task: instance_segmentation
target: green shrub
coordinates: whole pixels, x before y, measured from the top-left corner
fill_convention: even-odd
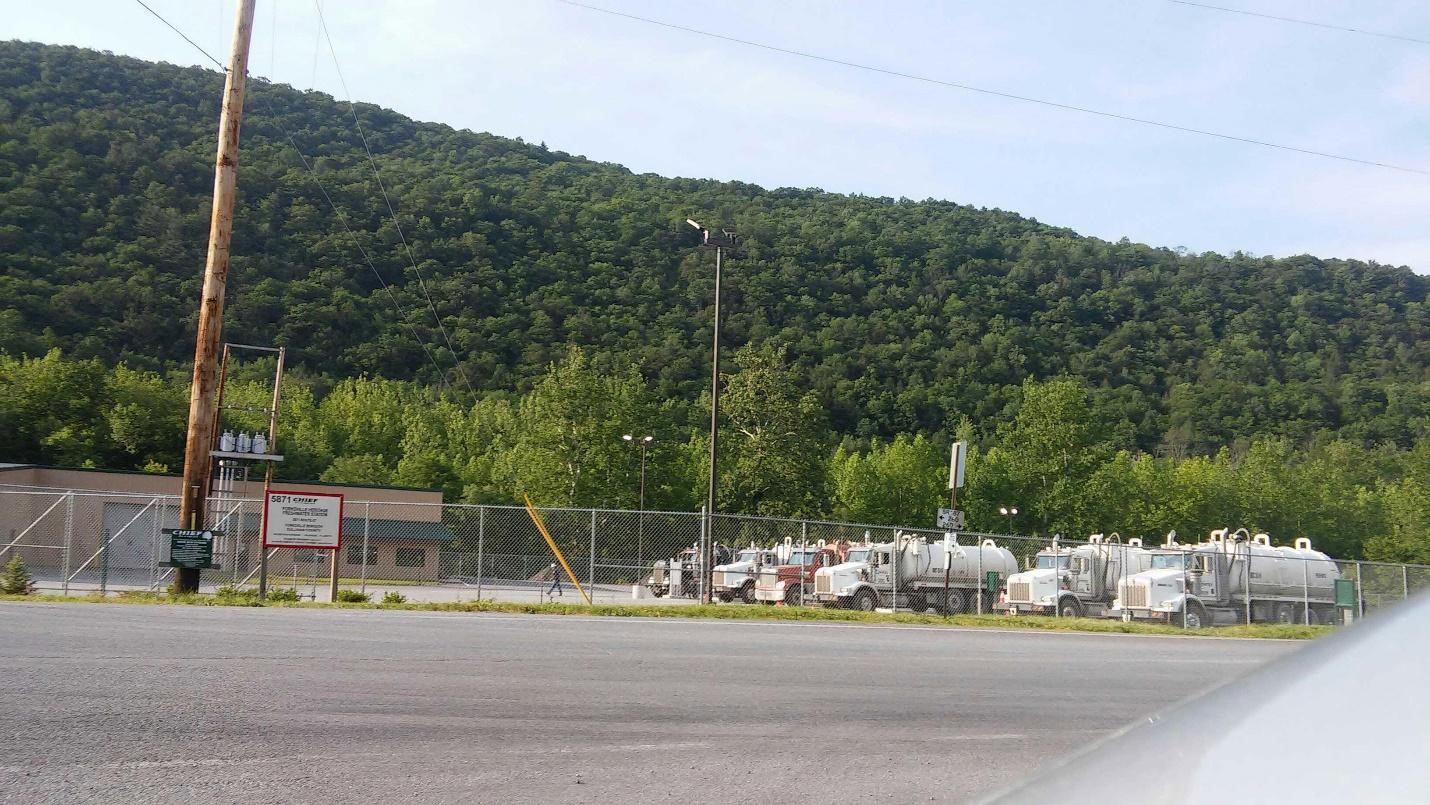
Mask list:
[[[340,589],[337,593],[336,601],[343,603],[366,603],[370,601],[370,596],[365,593],[353,590]]]
[[[396,591],[388,591],[383,596],[381,600],[381,604],[403,604],[407,602],[407,597],[401,593]]]
[[[223,598],[249,600],[256,600],[258,593],[256,588],[234,586],[234,585],[226,584],[217,588],[214,595],[219,598]]]
[[[5,567],[3,572],[0,576],[0,593],[11,595],[29,595],[35,591],[35,585],[32,576],[20,555],[16,553]]]
[[[285,602],[296,602],[300,600],[299,592],[294,588],[276,588],[268,591],[266,597],[268,601]]]

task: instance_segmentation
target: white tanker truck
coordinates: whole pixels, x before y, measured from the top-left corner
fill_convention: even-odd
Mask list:
[[[1009,614],[1058,614],[1064,617],[1102,617],[1117,597],[1119,581],[1125,576],[1149,570],[1153,553],[1143,547],[1141,539],[1133,538],[1124,543],[1118,535],[1092,534],[1087,544],[1064,548],[1047,548],[1038,552],[1033,569],[1010,575],[1001,601],[996,608]]]
[[[1297,538],[1294,547],[1272,546],[1268,534],[1251,535],[1243,528],[1229,535],[1226,528],[1212,532],[1207,542],[1193,546],[1168,545],[1177,551],[1154,556],[1151,569],[1124,578],[1109,616],[1130,620],[1150,619],[1178,624],[1189,628],[1246,623],[1249,618],[1252,623],[1327,623],[1335,621],[1335,581],[1341,576],[1337,564],[1323,553],[1313,550],[1309,538]]]
[[[814,599],[825,605],[869,611],[881,606],[900,606],[922,611],[930,609],[947,613],[959,613],[973,610],[987,573],[996,571],[1000,583],[1017,570],[1017,563],[1011,552],[988,539],[975,546],[959,546],[954,535],[943,541],[929,541],[922,537],[896,532],[895,541],[851,550],[848,562],[817,570],[814,580]],[[984,591],[983,609],[989,611],[993,602],[991,592]]]

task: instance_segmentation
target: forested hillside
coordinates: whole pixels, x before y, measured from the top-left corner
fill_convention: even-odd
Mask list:
[[[676,425],[699,420],[699,395],[708,381],[710,256],[697,250],[686,216],[739,229],[745,245],[727,271],[726,343],[785,346],[793,382],[812,394],[833,433],[862,440],[915,432],[945,440],[963,415],[985,436],[1017,410],[1023,380],[1065,374],[1085,380],[1093,409],[1110,424],[1109,446],[1178,456],[1211,453],[1239,438],[1279,434],[1299,443],[1324,430],[1361,444],[1411,446],[1430,414],[1430,320],[1426,311],[1427,279],[1406,269],[1352,261],[1184,254],[1137,244],[1099,241],[1008,213],[937,201],[916,202],[643,175],[523,142],[409,120],[387,110],[359,105],[359,114],[418,265],[455,348],[452,355],[434,325],[344,104],[327,96],[254,81],[246,108],[226,336],[233,341],[286,345],[300,373],[333,380],[363,374],[476,389],[479,395],[526,392],[573,345],[584,347],[594,368],[618,374],[633,365]],[[70,48],[0,43],[0,351],[35,357],[56,346],[70,357],[165,371],[188,361],[206,234],[220,75]],[[334,215],[294,146],[308,156],[341,214]],[[401,304],[399,316],[359,251],[359,243]],[[432,344],[440,372],[425,355],[417,338]]]

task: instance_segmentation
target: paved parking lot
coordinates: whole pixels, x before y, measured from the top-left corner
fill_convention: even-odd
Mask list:
[[[480,615],[396,611],[259,609],[3,603],[0,625],[0,800],[8,802],[708,802],[958,801],[1000,786],[1137,718],[1300,647],[1296,642],[1019,633],[835,624]]]

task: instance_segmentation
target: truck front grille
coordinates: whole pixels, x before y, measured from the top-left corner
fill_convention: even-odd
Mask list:
[[[1031,602],[1031,584],[1027,582],[1010,582],[1008,586],[1008,600],[1016,602]]]
[[[773,572],[761,572],[757,578],[756,583],[756,588],[765,590],[773,591],[777,582],[777,573]]]
[[[1148,607],[1148,586],[1136,583],[1127,585],[1124,589],[1123,607]]]
[[[827,574],[820,574],[815,576],[815,594],[831,593],[831,576]]]

